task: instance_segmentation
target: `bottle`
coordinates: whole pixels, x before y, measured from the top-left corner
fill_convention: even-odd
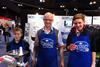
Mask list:
[[[23,51],[22,47],[19,47],[19,56],[22,56],[23,55]]]

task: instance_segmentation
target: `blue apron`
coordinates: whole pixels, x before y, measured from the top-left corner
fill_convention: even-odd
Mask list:
[[[90,41],[89,34],[85,34],[87,35],[82,35],[78,36],[74,35],[76,36],[72,36],[72,42],[77,45],[77,49],[73,51],[72,50],[69,54],[68,65],[68,67],[91,67],[92,59],[92,54],[90,45]]]
[[[38,54],[36,67],[58,67],[58,63],[57,54],[57,47],[56,49],[57,45],[57,41],[56,34],[54,30],[52,30],[52,32],[48,34],[45,34],[44,31],[42,31],[39,37],[39,42],[40,42],[39,46],[40,44],[39,53]]]

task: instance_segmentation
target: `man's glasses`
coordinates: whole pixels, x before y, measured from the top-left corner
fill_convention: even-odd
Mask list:
[[[53,21],[53,19],[42,19],[45,21]]]

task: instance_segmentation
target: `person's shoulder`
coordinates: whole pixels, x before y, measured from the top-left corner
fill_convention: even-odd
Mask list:
[[[53,27],[53,30],[58,33],[59,32],[61,32],[59,30]]]
[[[88,32],[92,34],[97,32],[98,29],[94,26],[92,25],[86,25],[86,29]]]
[[[27,41],[23,39],[22,41],[25,43],[29,43]]]
[[[8,47],[9,46],[13,44],[12,43],[15,41],[13,40],[11,41],[6,43]]]
[[[42,28],[38,30],[37,31],[38,34],[40,32],[43,31],[43,28]]]
[[[42,33],[43,29],[42,27],[41,30],[40,28],[37,32],[37,35],[40,35]]]
[[[42,28],[38,30],[37,31],[37,32],[42,31],[43,31],[43,28]]]
[[[8,42],[9,44],[15,42],[14,39]]]
[[[69,36],[76,35],[75,30],[75,28],[73,26],[70,30],[70,31],[68,35]]]
[[[25,40],[23,38],[22,42],[27,46],[29,46],[29,43]]]

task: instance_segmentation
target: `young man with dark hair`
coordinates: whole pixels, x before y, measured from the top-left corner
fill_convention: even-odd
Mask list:
[[[67,41],[67,46],[66,47],[68,51],[69,49],[68,67],[95,67],[96,61],[96,44],[94,42],[94,34],[93,33],[89,31],[89,27],[87,27],[87,25],[85,23],[85,15],[81,13],[78,14],[76,14],[74,15],[72,23],[73,23],[73,29],[72,27],[71,31],[68,36]]]

